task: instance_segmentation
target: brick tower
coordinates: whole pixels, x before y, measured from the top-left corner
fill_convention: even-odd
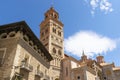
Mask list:
[[[59,21],[59,16],[58,12],[55,11],[53,7],[51,7],[44,15],[45,17],[41,24],[40,25],[40,31],[41,29],[40,34],[40,40],[52,56],[53,58],[53,59],[50,64],[51,65],[49,73],[51,74],[50,76],[52,77],[49,79],[54,80],[59,80],[60,74],[60,63],[64,56],[64,52],[63,41],[63,36],[64,38],[63,33],[63,25],[61,21]]]

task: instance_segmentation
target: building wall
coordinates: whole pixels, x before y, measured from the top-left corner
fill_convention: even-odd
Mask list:
[[[77,69],[73,69],[72,72],[72,77],[71,75],[72,80],[86,80],[86,73],[84,72],[86,72],[84,68],[75,68]]]
[[[71,61],[69,59],[65,58],[66,59],[63,59],[61,63],[62,63],[61,66],[61,77],[62,79],[60,80],[71,80]]]
[[[77,68],[72,69],[72,80],[95,80],[96,75],[94,71],[88,67],[86,66],[82,66]]]
[[[34,80],[35,78],[36,73],[37,69],[37,66],[40,65],[39,69],[44,75],[48,75],[49,74],[49,70],[50,69],[46,68],[47,67],[43,65],[42,62],[39,61],[33,56],[30,54],[34,54],[36,53],[31,53],[29,52],[24,48],[20,45],[18,43],[17,48],[16,55],[14,60],[14,64],[12,65],[19,66],[21,65],[21,61],[24,60],[24,59],[26,55],[29,56],[28,65],[29,63],[32,67],[33,65],[33,70],[29,72],[30,71],[26,71],[24,70],[24,73],[23,73],[22,73],[19,71],[23,69],[19,69],[21,68],[19,67],[15,69],[15,67],[12,71],[12,75],[11,73],[12,77],[16,71],[17,72],[20,73],[25,75],[26,74],[23,74],[26,72],[27,75],[28,72],[28,80]],[[43,75],[42,79],[44,77]],[[39,77],[39,79],[40,79],[40,78]]]
[[[71,68],[74,69],[72,68],[77,68],[81,66],[77,63],[73,61],[71,61]]]
[[[112,80],[116,80],[114,78],[115,76],[113,70],[113,66],[110,64],[102,67],[103,71],[104,78],[105,77],[107,78],[105,79]]]
[[[85,80],[95,80],[96,76],[88,71],[86,71],[86,75],[87,79]]]
[[[115,80],[120,80],[120,70],[115,70],[117,71],[114,71],[115,76]]]
[[[49,55],[47,55],[48,51],[43,49],[45,49],[39,41],[38,42],[36,45],[37,40],[36,42],[34,36],[29,30],[29,34],[26,34],[27,32],[24,33],[24,32],[18,30],[20,25],[18,23],[17,28],[15,24],[10,27],[11,23],[9,26],[3,26],[8,29],[6,29],[2,34],[2,31],[4,30],[0,30],[0,80],[13,80],[17,77],[18,78],[22,77],[23,79],[24,80],[38,80],[42,79],[48,80],[49,78],[50,70],[49,72],[50,64],[50,57],[51,59],[53,58]],[[23,27],[21,27],[21,30],[23,30]],[[14,27],[16,28],[18,29],[14,29]],[[23,21],[22,23],[25,24]],[[32,35],[33,37],[29,36]],[[1,54],[6,53],[3,55]],[[27,26],[25,25],[25,26],[23,25],[25,27]],[[28,28],[24,28],[27,29],[29,29]],[[5,28],[1,28],[3,29]]]
[[[7,35],[6,33],[6,38],[2,38],[1,36],[4,34],[0,34],[0,49],[1,52],[4,51],[4,56],[2,64],[0,67],[0,80],[9,80],[10,78],[11,71],[13,67],[13,63],[15,56],[16,49],[17,45],[18,38],[16,37],[11,37],[8,35],[11,33],[8,33]],[[15,35],[18,36],[18,33]]]

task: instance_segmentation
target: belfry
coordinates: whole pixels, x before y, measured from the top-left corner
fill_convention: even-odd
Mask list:
[[[61,21],[59,21],[59,15],[57,11],[56,12],[52,6],[44,15],[45,16],[44,19],[40,25],[40,40],[49,52],[53,58],[53,59],[50,63],[50,67],[51,65],[50,70],[51,80],[59,79],[60,75],[60,63],[64,56],[64,52],[63,41],[63,36],[64,38],[63,33],[63,25]]]

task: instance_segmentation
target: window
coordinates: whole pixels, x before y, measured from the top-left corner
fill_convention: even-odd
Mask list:
[[[44,32],[43,33],[42,31],[41,36],[44,36]]]
[[[104,77],[104,80],[106,80],[106,77]]]
[[[61,55],[61,51],[59,49],[58,54]]]
[[[58,30],[58,35],[61,36],[61,32],[59,31]]]
[[[77,79],[80,80],[80,76],[78,76]]]
[[[50,37],[53,38],[53,36]]]
[[[56,53],[56,49],[54,47],[53,49],[53,53]]]
[[[56,33],[56,29],[54,28],[51,30],[55,33]]]
[[[48,46],[48,43],[47,43],[43,46]]]
[[[46,39],[50,38],[48,37],[47,35]]]
[[[57,15],[54,15],[55,20],[57,17]]]
[[[0,66],[2,66],[4,60],[5,54],[5,47],[4,49],[0,49]]]
[[[47,16],[46,14],[45,18],[49,17]]]
[[[46,28],[45,33],[48,33],[48,29],[47,30]]]

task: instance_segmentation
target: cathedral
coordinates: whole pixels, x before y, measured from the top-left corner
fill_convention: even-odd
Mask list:
[[[96,60],[88,59],[84,52],[83,53],[80,60],[76,60],[76,59],[70,56],[66,55],[65,54],[65,58],[61,61],[61,71],[62,75],[61,76],[61,80],[120,80],[120,67],[117,67],[113,64],[115,63],[108,63],[104,61],[104,56],[99,55],[99,56],[96,57]]]
[[[84,52],[83,53],[80,60],[77,60],[74,58],[65,54],[64,53],[64,41],[63,24],[59,19],[59,15],[57,11],[52,7],[50,9],[46,11],[44,15],[44,19],[41,23],[39,27],[40,27],[40,38],[39,40],[29,27],[25,21],[15,22],[16,23],[7,24],[0,26],[0,80],[120,80],[120,67],[115,67],[114,63],[107,63],[104,61],[104,57],[100,55],[97,58],[97,60],[88,59]]]

